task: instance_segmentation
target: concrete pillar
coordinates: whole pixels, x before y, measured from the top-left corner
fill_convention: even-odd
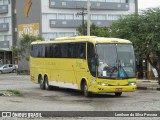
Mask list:
[[[2,64],[6,64],[6,51],[4,51],[4,63]]]

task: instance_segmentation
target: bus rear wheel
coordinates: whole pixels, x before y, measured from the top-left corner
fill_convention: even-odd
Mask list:
[[[48,77],[45,77],[44,79],[45,89],[47,90],[51,90],[51,87],[48,82]]]
[[[41,89],[45,89],[44,79],[43,81],[42,77],[39,77],[39,81],[40,87]]]
[[[83,88],[84,96],[86,97],[90,97],[91,96],[91,92],[88,91],[88,86],[86,80],[83,84]]]
[[[115,96],[119,97],[120,96],[122,95],[122,92],[115,92]]]

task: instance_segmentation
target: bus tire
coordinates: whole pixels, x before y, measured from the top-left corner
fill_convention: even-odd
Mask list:
[[[83,84],[83,88],[84,96],[86,97],[90,97],[91,96],[91,92],[88,91],[88,86],[86,80]]]
[[[44,79],[45,89],[47,90],[51,90],[51,87],[48,83],[48,79],[47,75]]]
[[[43,80],[41,76],[40,75],[39,80],[40,88],[44,90],[45,88],[44,80]]]
[[[115,92],[115,96],[119,97],[120,96],[122,95],[122,92]]]

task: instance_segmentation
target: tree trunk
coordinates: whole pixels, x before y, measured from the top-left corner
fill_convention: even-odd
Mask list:
[[[149,55],[148,53],[147,58],[148,62],[152,65],[152,68],[153,66],[156,70],[158,74],[158,83],[160,86],[160,71],[159,67],[156,66],[158,65],[154,65],[149,56]]]

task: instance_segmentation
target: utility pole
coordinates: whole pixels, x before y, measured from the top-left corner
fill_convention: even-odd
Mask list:
[[[138,15],[138,0],[135,0],[135,15]]]
[[[81,15],[82,17],[82,35],[86,34],[84,32],[84,17],[87,13],[84,12],[84,8],[82,8],[82,11],[78,13],[77,14],[77,15]]]
[[[90,36],[90,7],[91,3],[90,5],[90,0],[88,0],[87,7],[87,16],[88,14],[87,23],[87,36]]]

